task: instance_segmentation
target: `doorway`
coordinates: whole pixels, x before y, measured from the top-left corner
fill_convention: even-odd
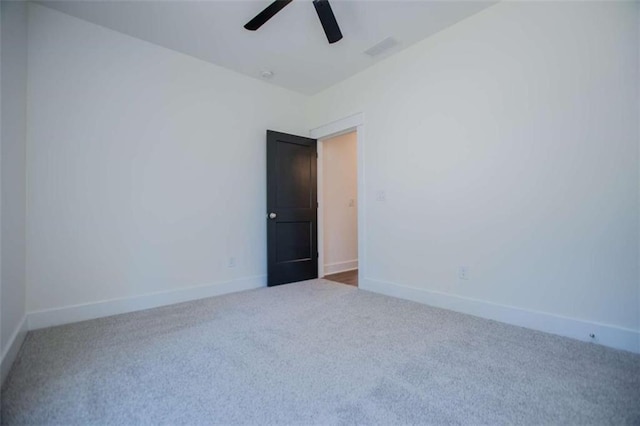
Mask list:
[[[319,262],[318,266],[319,276],[332,281],[358,287],[358,146],[357,129],[352,131],[318,140],[318,189],[319,209],[318,214]]]
[[[277,285],[325,276],[324,266],[323,209],[319,207],[323,202],[321,188],[322,159],[319,155],[322,149],[322,141],[349,133],[355,132],[357,145],[357,194],[354,198],[357,215],[357,287],[371,289],[371,281],[367,279],[365,208],[365,167],[364,163],[365,145],[364,113],[357,113],[310,130],[309,138],[272,131],[267,132],[267,286]],[[291,190],[293,198],[283,197],[281,193],[288,194]]]
[[[357,271],[358,281],[358,287],[367,289],[371,288],[371,283],[367,278],[367,271],[366,222],[365,211],[366,197],[365,166],[364,162],[365,154],[365,119],[364,114],[360,112],[325,124],[310,130],[309,137],[319,140],[318,146],[322,149],[322,141],[330,138],[355,131],[357,139],[357,213],[358,267]],[[318,208],[318,267],[319,277],[324,277],[324,240],[323,235],[324,229],[323,224],[324,220],[323,209]],[[318,174],[322,173],[322,160],[318,154]],[[318,202],[322,204],[322,190],[318,187]]]

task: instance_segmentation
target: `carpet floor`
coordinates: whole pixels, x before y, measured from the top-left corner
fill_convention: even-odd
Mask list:
[[[137,424],[623,424],[640,424],[640,356],[629,353],[435,308],[321,280],[249,291],[30,332],[2,389],[2,424],[126,425]]]

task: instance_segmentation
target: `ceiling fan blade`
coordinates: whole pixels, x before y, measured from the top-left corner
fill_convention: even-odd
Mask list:
[[[254,31],[258,29],[276,14],[289,4],[293,0],[276,0],[267,7],[246,24],[243,27],[248,30]]]
[[[342,34],[328,0],[313,0],[313,3],[328,40],[330,43],[334,43],[343,38]]]

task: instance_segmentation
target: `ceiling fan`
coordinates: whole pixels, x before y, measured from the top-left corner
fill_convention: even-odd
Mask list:
[[[338,41],[343,37],[328,0],[313,0],[313,4],[326,35],[329,43],[334,43]],[[244,26],[245,29],[253,31],[258,29],[293,0],[276,0],[267,7],[246,24]]]

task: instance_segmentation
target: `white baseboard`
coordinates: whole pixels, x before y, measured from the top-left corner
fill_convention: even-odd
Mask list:
[[[326,275],[348,271],[358,269],[358,259],[352,260],[327,264],[324,265],[324,275]]]
[[[572,338],[583,341],[588,341],[603,345],[636,353],[640,353],[640,331],[621,327],[570,318],[542,312],[534,311],[438,292],[415,288],[392,283],[360,278],[359,288],[387,295],[409,300],[433,306],[536,330]],[[594,334],[596,339],[590,338],[590,334]]]
[[[32,330],[126,313],[158,307],[247,290],[258,288],[266,286],[266,276],[263,275],[205,285],[153,293],[127,298],[116,299],[69,306],[32,312],[28,312],[28,329]]]
[[[28,330],[27,316],[25,315],[16,328],[2,354],[2,357],[0,365],[0,385],[4,382],[15,360],[25,338]]]

